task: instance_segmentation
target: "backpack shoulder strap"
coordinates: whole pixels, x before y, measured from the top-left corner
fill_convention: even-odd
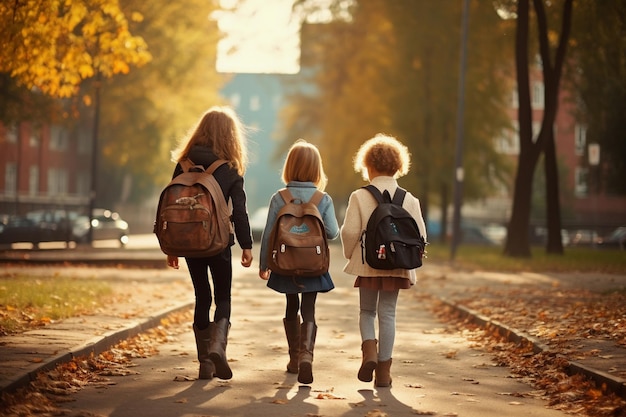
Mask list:
[[[278,191],[281,196],[286,204],[287,204],[293,201],[293,197],[290,191],[285,187],[286,188],[283,188]]]
[[[325,194],[318,190],[316,190],[308,202],[313,204],[316,206],[318,206]]]
[[[179,161],[179,163],[184,172],[188,172],[194,165],[195,167],[195,163],[188,158],[186,158],[184,159]]]
[[[378,204],[380,204],[385,203],[385,199],[383,195],[378,188],[371,184],[362,187],[370,192],[376,200]]]
[[[395,192],[392,201],[392,203],[401,207],[402,205],[407,192],[406,191],[406,190],[400,187],[398,187]]]
[[[184,172],[188,172],[193,168],[197,166],[190,158],[186,158],[178,162],[179,163]],[[218,159],[211,164],[208,168],[203,171],[208,174],[212,174],[216,169],[227,162],[226,160]]]
[[[219,159],[215,161],[204,171],[208,174],[213,174],[215,170],[226,163],[227,163],[227,161],[222,159]]]
[[[375,199],[379,204],[383,202],[383,196],[381,192],[376,187],[371,184],[361,187],[369,191],[370,193]]]

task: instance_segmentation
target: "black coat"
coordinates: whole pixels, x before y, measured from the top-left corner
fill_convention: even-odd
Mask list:
[[[227,202],[231,199],[233,208],[232,219],[234,225],[235,233],[238,243],[242,249],[251,249],[253,242],[248,218],[246,196],[244,186],[244,178],[238,174],[237,170],[229,166],[227,163],[217,168],[213,175],[222,189],[225,198]],[[202,165],[205,169],[218,159],[210,149],[198,146],[193,146],[188,156],[195,165]],[[173,178],[184,172],[181,165],[177,164],[173,174]]]

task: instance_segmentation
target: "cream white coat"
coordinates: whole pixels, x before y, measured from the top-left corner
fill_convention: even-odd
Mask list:
[[[412,284],[416,283],[415,270],[398,269],[388,270],[382,270],[371,268],[367,263],[362,261],[362,254],[360,238],[372,213],[377,206],[377,202],[370,192],[364,189],[358,189],[351,194],[340,233],[343,249],[343,255],[348,261],[343,271],[351,275],[367,277],[389,276],[409,278]],[[421,234],[426,239],[426,229],[422,214],[419,200],[407,191],[404,201],[403,206],[415,219]],[[386,190],[393,196],[398,185],[396,180],[389,176],[377,176],[370,182],[382,192]]]

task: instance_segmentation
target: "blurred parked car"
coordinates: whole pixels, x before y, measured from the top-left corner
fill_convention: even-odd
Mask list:
[[[597,242],[598,238],[597,234],[595,231],[587,229],[578,229],[570,232],[570,246],[592,246]]]
[[[484,231],[480,227],[472,225],[462,225],[461,230],[460,243],[468,245],[477,245],[492,246],[496,245],[496,242],[487,236]]]
[[[122,248],[129,242],[129,227],[127,222],[122,219],[117,212],[113,212],[107,209],[94,209],[92,222],[93,230],[93,240],[117,240]],[[73,235],[76,241],[80,243],[84,243],[88,241],[89,225],[89,218],[86,216],[81,216],[74,222],[73,229]]]
[[[623,250],[626,249],[626,226],[622,226],[617,228],[606,237],[598,238],[597,243],[598,248],[611,248]]]
[[[26,243],[30,243],[37,247],[43,242],[69,242],[74,240],[72,234],[72,222],[78,215],[64,210],[55,210],[51,211],[35,211],[27,213],[26,216],[13,217],[8,220],[0,232],[0,244]]]
[[[253,238],[256,241],[260,241],[266,224],[269,208],[268,206],[264,206],[259,208],[250,216],[249,221]]]

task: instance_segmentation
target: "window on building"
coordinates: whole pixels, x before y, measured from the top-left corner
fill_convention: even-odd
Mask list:
[[[532,137],[533,143],[536,142],[541,129],[541,124],[540,122],[534,121],[532,124]],[[555,134],[556,136],[556,131]]]
[[[15,195],[17,191],[17,164],[12,162],[7,162],[5,169],[5,195]]]
[[[240,94],[238,93],[232,93],[229,100],[231,105],[233,108],[237,108],[240,106],[241,98]]]
[[[32,196],[37,195],[39,191],[39,167],[35,165],[34,165],[30,167],[29,172],[29,194]]]
[[[17,143],[18,137],[18,128],[17,124],[11,124],[13,125],[7,127],[6,133],[7,141],[10,143]]]
[[[33,125],[31,128],[31,132],[29,142],[30,146],[35,148],[39,147],[41,139],[41,129],[38,125]]]
[[[575,153],[580,156],[585,154],[584,153],[586,145],[586,135],[587,131],[586,127],[578,124],[575,124]]]
[[[260,109],[261,105],[259,96],[255,95],[250,97],[249,105],[251,111],[257,111]]]
[[[519,131],[518,124],[515,120],[513,123],[513,127],[509,129],[504,129],[501,133],[500,137],[496,139],[496,150],[500,153],[504,154],[515,155],[519,154]]]
[[[51,168],[48,173],[48,195],[54,195],[59,194],[63,195],[67,194],[68,188],[68,175],[66,170],[58,168]]]
[[[83,196],[89,196],[91,191],[91,187],[90,174],[85,172],[77,178],[76,191],[77,194]]]
[[[61,126],[52,126],[50,133],[50,150],[64,151],[67,150],[69,140],[68,135],[68,131]]]
[[[85,131],[86,130],[81,130],[78,137],[78,153],[84,155],[90,155],[92,147],[92,140],[93,140],[92,136]]]
[[[535,109],[544,109],[544,86],[543,82],[539,81],[534,81],[532,88],[532,107]]]
[[[519,107],[519,100],[518,91],[517,89],[513,89],[511,96],[511,108],[516,109]]]
[[[585,197],[588,193],[588,169],[583,167],[576,167],[575,172],[575,192],[576,196],[581,197]]]

